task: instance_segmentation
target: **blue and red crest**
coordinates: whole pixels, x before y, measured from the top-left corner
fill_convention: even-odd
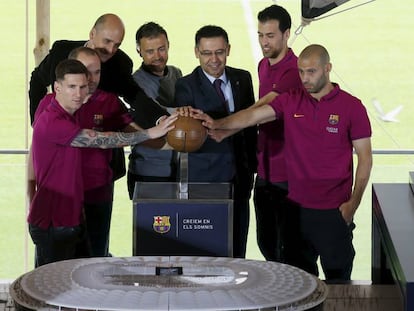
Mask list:
[[[339,115],[331,114],[329,117],[329,121],[328,119],[329,124],[334,125],[338,124],[339,122]]]
[[[153,216],[154,220],[153,224],[153,228],[155,232],[163,234],[169,232],[169,231],[171,227],[170,220],[170,216]]]

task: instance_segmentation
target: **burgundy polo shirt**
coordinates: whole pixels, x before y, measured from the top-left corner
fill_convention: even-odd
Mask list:
[[[54,100],[53,100],[35,120],[33,127],[32,148],[34,172],[36,177],[37,190],[31,203],[28,218],[28,222],[41,228],[46,229],[51,226],[56,227],[62,226],[67,227],[79,225],[81,220],[83,199],[83,183],[81,171],[82,159],[80,148],[74,148],[70,146],[73,139],[77,136],[81,129],[77,124],[75,118],[67,112]]]
[[[283,121],[277,120],[275,121],[259,125],[258,144],[258,152],[257,156],[258,162],[258,175],[263,179],[274,183],[279,182],[285,182],[287,178],[284,155],[284,136]],[[297,57],[290,48],[288,52],[282,60],[274,65],[270,65],[269,61],[266,57],[260,61],[258,66],[259,86],[259,97],[262,97],[273,90],[279,94],[286,92],[292,88],[300,87],[302,84],[299,76],[297,64]]]
[[[295,89],[276,98],[270,105],[275,111],[277,116],[282,118],[285,123],[285,153],[289,184],[289,198],[307,208],[324,209],[338,208],[341,204],[349,199],[352,191],[353,177],[353,151],[352,140],[370,137],[372,133],[370,124],[366,110],[361,101],[357,98],[341,90],[336,83],[334,89],[318,101],[302,88]]]

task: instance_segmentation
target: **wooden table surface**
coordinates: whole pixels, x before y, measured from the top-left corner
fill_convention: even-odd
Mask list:
[[[396,285],[328,285],[329,291],[328,296],[324,303],[324,311],[403,311],[402,299]]]

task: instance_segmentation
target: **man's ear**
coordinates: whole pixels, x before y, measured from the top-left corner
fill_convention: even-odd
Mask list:
[[[60,92],[60,85],[56,80],[54,83],[54,88],[53,88],[56,93]]]
[[[331,72],[332,68],[332,63],[328,63],[327,65],[326,63],[326,72],[329,73]]]
[[[195,57],[198,59],[199,57],[199,52],[197,47],[194,48]]]
[[[286,29],[284,33],[283,32],[283,37],[286,41],[287,43],[290,37],[290,29]]]

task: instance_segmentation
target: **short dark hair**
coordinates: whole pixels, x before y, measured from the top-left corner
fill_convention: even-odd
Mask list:
[[[287,10],[282,7],[278,5],[272,5],[268,7],[267,7],[258,13],[258,18],[259,22],[264,23],[270,20],[278,20],[279,22],[279,29],[283,34],[286,30],[291,28],[291,17]]]
[[[81,55],[82,53],[89,56],[97,56],[99,59],[99,55],[96,50],[93,49],[88,47],[82,46],[81,46],[74,49],[69,53],[68,58],[69,59],[77,59],[80,53]]]
[[[139,45],[139,41],[143,38],[148,38],[156,37],[160,35],[165,35],[165,36],[168,42],[168,36],[166,31],[163,27],[158,24],[154,22],[148,22],[139,27],[136,33],[136,44]]]
[[[86,67],[79,61],[74,59],[65,59],[58,64],[55,69],[56,81],[60,81],[64,80],[66,74],[84,74],[87,78],[88,74],[88,71]]]
[[[195,45],[198,46],[202,38],[222,37],[228,45],[229,42],[228,35],[226,31],[221,27],[213,25],[206,25],[201,28],[196,32],[195,39]]]

